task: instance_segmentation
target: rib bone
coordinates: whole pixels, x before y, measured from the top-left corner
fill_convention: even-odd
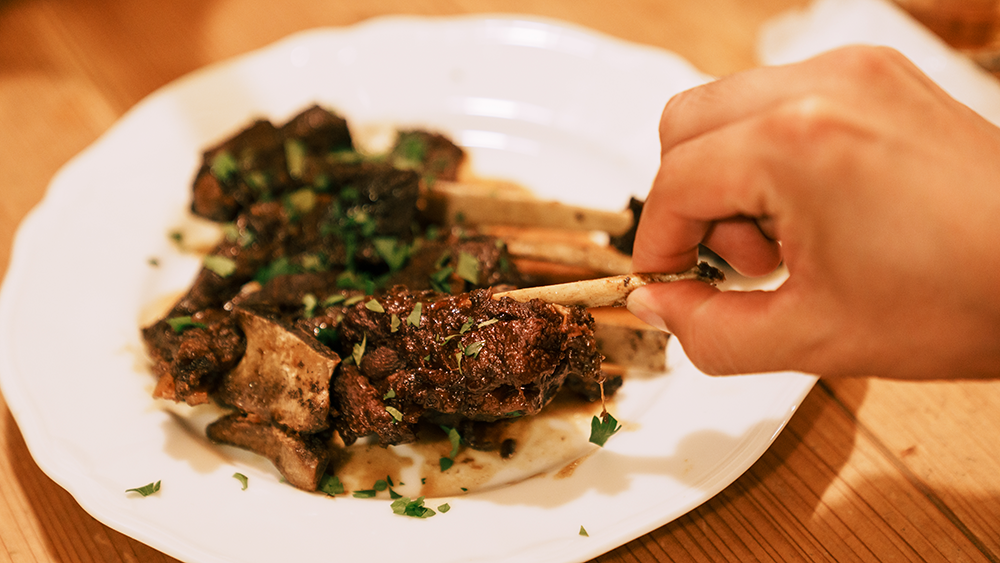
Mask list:
[[[539,200],[523,194],[512,188],[482,183],[457,183],[438,181],[424,193],[424,214],[426,218],[446,223],[477,224],[497,224],[607,232],[611,235],[621,235],[632,227],[634,220],[631,210],[611,211],[568,205],[560,202]]]
[[[691,269],[677,274],[653,273],[639,273],[566,283],[518,289],[494,294],[493,299],[507,297],[521,302],[536,299],[560,305],[569,306],[581,305],[587,307],[623,306],[631,292],[647,284],[671,282],[685,280],[696,280],[715,285],[724,280],[724,274],[707,263],[703,262]]]

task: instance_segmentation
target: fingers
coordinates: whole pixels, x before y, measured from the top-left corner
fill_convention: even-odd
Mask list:
[[[753,277],[765,275],[775,270],[782,263],[781,244],[765,235],[756,220],[744,216],[715,222],[706,234],[703,244],[721,257],[740,274]]]
[[[800,145],[801,139],[781,114],[795,109],[778,108],[718,128],[676,146],[663,155],[660,169],[648,196],[638,225],[633,254],[633,270],[638,271],[680,271],[695,265],[698,244],[705,243],[743,273],[757,275],[771,271],[780,260],[781,250],[775,240],[763,234],[754,220],[767,218],[771,237],[781,238],[781,218],[786,210],[784,201],[776,196],[779,181],[786,179],[790,172],[786,164],[776,168],[772,163],[781,158],[783,147]]]
[[[784,309],[781,292],[723,292],[704,283],[687,281],[647,286],[633,292],[628,299],[628,309],[639,318],[652,325],[675,334],[682,344],[687,355],[697,367],[706,373],[716,375],[766,372],[792,368],[809,356],[801,351],[806,347],[797,339],[804,338],[808,331],[790,330],[793,319],[780,311]]]
[[[803,62],[786,65],[753,69],[723,78],[678,94],[668,102],[661,117],[660,130],[661,148],[665,152],[677,145],[707,132],[802,97],[820,94],[852,97],[856,95],[850,88],[851,83],[869,84],[871,89],[864,91],[866,96],[882,95],[892,97],[898,94],[894,78],[917,82],[941,95],[946,95],[911,62],[895,50],[886,47],[850,46],[825,53]],[[877,93],[874,89],[880,84],[889,84],[888,88]]]

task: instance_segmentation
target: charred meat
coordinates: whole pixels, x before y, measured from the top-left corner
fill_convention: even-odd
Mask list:
[[[539,301],[522,303],[507,299],[493,300],[491,290],[478,290],[457,296],[428,291],[415,293],[397,286],[381,296],[356,305],[349,309],[340,325],[341,354],[350,355],[366,385],[376,392],[368,394],[376,400],[353,403],[341,396],[338,408],[347,420],[356,410],[377,411],[378,419],[390,425],[415,424],[422,416],[456,415],[463,418],[489,421],[534,414],[547,405],[570,374],[592,381],[600,377],[600,359],[593,333],[593,321],[584,308],[555,306]],[[342,424],[338,428],[344,435],[359,436],[363,434]],[[374,415],[356,415],[356,419],[375,420]],[[386,411],[399,414],[393,418],[383,416]],[[381,438],[390,433],[375,431]]]

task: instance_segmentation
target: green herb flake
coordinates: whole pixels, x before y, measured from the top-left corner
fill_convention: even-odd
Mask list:
[[[450,458],[441,456],[439,462],[441,472],[445,472],[453,466],[454,460]]]
[[[434,290],[444,293],[450,293],[450,288],[447,282],[454,272],[452,267],[448,266],[439,269],[429,275],[430,284]]]
[[[161,481],[158,480],[154,483],[150,483],[142,487],[127,489],[126,493],[130,492],[134,492],[139,494],[143,497],[147,497],[159,491],[161,487]]]
[[[413,310],[408,316],[406,320],[409,325],[419,328],[421,320],[422,310],[422,303],[418,302],[414,306]]]
[[[380,492],[388,489],[389,485],[387,481],[381,479],[376,481],[373,487],[375,490]]]
[[[398,332],[401,325],[401,321],[399,317],[394,313],[390,316],[390,332],[393,333]]]
[[[345,492],[345,488],[340,480],[336,475],[324,474],[321,478],[319,483],[318,490],[330,496],[334,496]]]
[[[170,240],[174,242],[176,245],[181,246],[183,245],[183,233],[175,230],[170,232],[168,236],[169,236]]]
[[[391,505],[392,510],[394,514],[408,516],[418,518],[428,518],[433,516],[437,513],[434,510],[424,506],[424,497],[422,496],[412,501],[409,497],[402,497],[394,501]]]
[[[605,411],[601,418],[594,416],[591,423],[591,433],[589,441],[599,446],[603,447],[607,440],[621,429],[621,427],[616,419],[609,413]]]
[[[373,240],[372,243],[377,253],[386,263],[393,272],[400,270],[408,261],[412,251],[412,247],[396,238],[390,237],[378,237]]]
[[[347,298],[344,294],[335,294],[328,297],[323,301],[322,305],[324,308],[336,305],[345,302]]]
[[[391,488],[389,490],[390,499],[394,500],[403,498],[404,497],[400,494],[396,492]]]
[[[386,400],[391,399],[396,397],[396,394],[394,390],[390,388],[388,392],[383,396],[383,400]]]
[[[580,528],[579,533],[580,536],[589,537],[589,534],[583,526],[581,524]]]
[[[223,278],[225,278],[233,274],[237,268],[236,262],[232,259],[224,256],[212,255],[204,256],[203,262],[203,266],[217,275]]]
[[[247,490],[248,486],[248,476],[238,472],[233,474],[233,478],[237,479],[241,484],[241,490]]]
[[[304,309],[304,317],[309,319],[314,317],[318,304],[318,299],[313,293],[307,293],[302,298],[302,302]]]
[[[352,306],[362,301],[367,296],[363,295],[355,295],[345,300],[344,303],[345,306]]]
[[[386,313],[384,308],[377,300],[373,299],[365,303],[365,307],[369,310],[379,313]]]
[[[474,285],[479,283],[479,279],[480,267],[478,259],[470,253],[462,251],[459,254],[455,272],[460,278]]]
[[[286,139],[284,143],[284,149],[287,163],[288,171],[291,177],[295,179],[301,179],[304,174],[305,170],[307,151],[306,145],[300,139]]]
[[[471,330],[474,325],[475,324],[473,319],[469,318],[462,326],[459,332],[460,334],[464,334],[470,330]]]
[[[147,262],[150,266],[154,267],[158,267],[160,264],[158,259],[156,258],[149,258]]]
[[[500,320],[496,318],[492,318],[478,324],[476,328],[482,328],[495,324]]]
[[[180,333],[189,328],[208,328],[204,323],[194,321],[191,316],[182,316],[168,319],[166,321],[175,333]]]
[[[366,347],[367,335],[365,334],[361,343],[353,345],[352,357],[354,360],[356,365],[360,366]]]
[[[487,342],[483,341],[478,341],[472,343],[465,347],[464,352],[465,356],[476,358]]]
[[[238,171],[238,161],[227,151],[222,151],[213,157],[210,166],[210,171],[213,176],[223,182],[229,181]]]
[[[308,188],[302,188],[288,195],[285,200],[286,207],[292,215],[299,215],[308,213],[316,207],[317,199],[315,192]]]
[[[391,406],[386,406],[385,409],[392,417],[397,423],[403,420],[403,414],[397,409]]]
[[[377,491],[373,489],[369,489],[367,490],[362,490],[354,491],[352,496],[355,498],[373,498],[377,495]]]
[[[449,504],[448,503],[444,503],[444,504],[438,506],[438,511],[442,513],[447,513],[451,508]]]
[[[459,449],[461,441],[461,437],[456,428],[441,426],[441,429],[446,432],[451,446],[451,450],[448,457],[455,458]]]

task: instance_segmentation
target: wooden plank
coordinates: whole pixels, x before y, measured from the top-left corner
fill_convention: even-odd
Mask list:
[[[991,561],[1000,561],[1000,468],[1000,381],[916,382],[869,379],[852,379],[827,382],[831,391],[858,420],[859,432],[867,433],[884,445],[886,452],[897,460],[903,474],[960,527]]]
[[[894,461],[866,435],[855,433],[853,417],[823,386],[812,391],[790,423],[768,451],[744,476],[703,506],[636,542],[655,541],[673,561],[723,560],[728,561],[854,561],[921,560],[990,561],[920,490],[899,474]],[[726,549],[707,554],[704,550],[706,545],[724,545]]]

